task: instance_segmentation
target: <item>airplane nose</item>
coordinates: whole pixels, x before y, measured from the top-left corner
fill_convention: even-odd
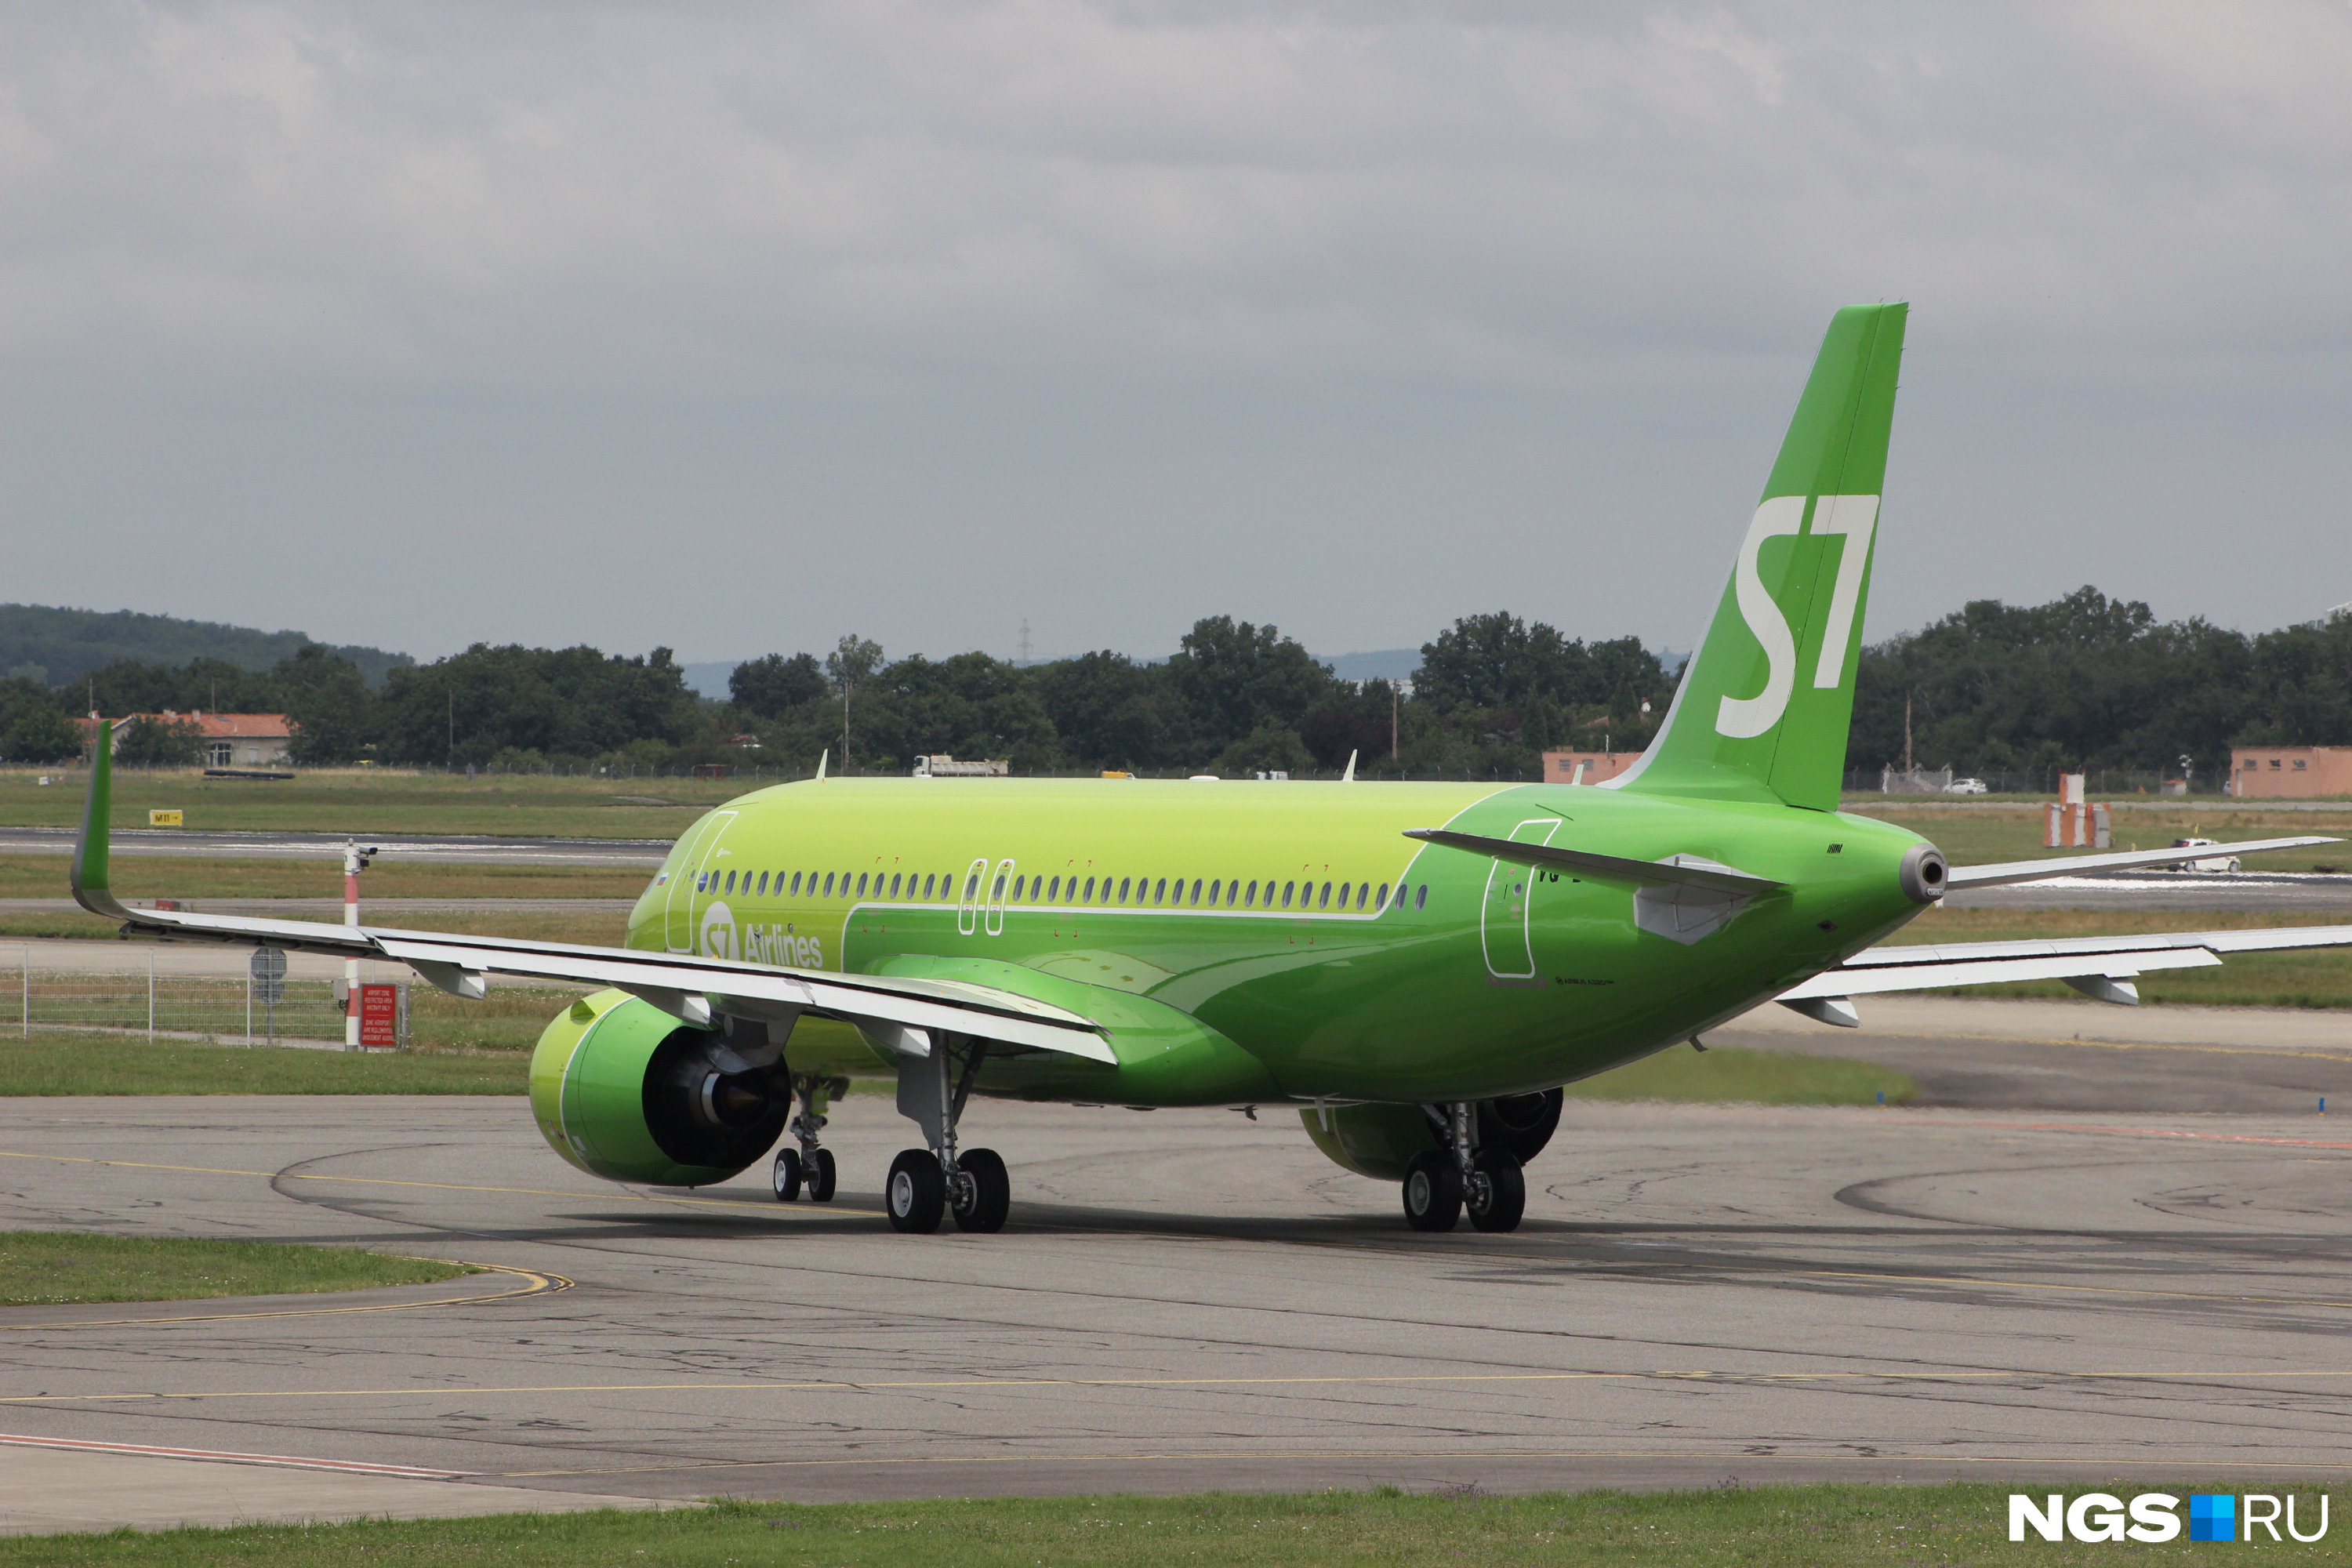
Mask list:
[[[1948,868],[1942,853],[1932,845],[1923,843],[1907,849],[1900,864],[1899,876],[1903,892],[1914,901],[1924,905],[1935,903],[1945,895]]]

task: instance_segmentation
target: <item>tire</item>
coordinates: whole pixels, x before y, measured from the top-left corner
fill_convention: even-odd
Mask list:
[[[826,1203],[833,1199],[836,1186],[836,1169],[835,1157],[831,1150],[821,1147],[811,1152],[805,1174],[806,1193],[809,1202]]]
[[[1486,1203],[1465,1202],[1473,1227],[1483,1232],[1509,1232],[1518,1227],[1525,1210],[1526,1188],[1522,1167],[1514,1156],[1503,1151],[1480,1151],[1474,1163],[1485,1177]]]
[[[1003,1162],[995,1152],[983,1148],[962,1152],[958,1162],[961,1169],[971,1180],[968,1187],[969,1205],[954,1209],[954,1218],[959,1229],[972,1233],[992,1234],[1003,1228],[1009,1211],[1009,1177]]]
[[[781,1202],[791,1202],[799,1196],[803,1183],[803,1169],[798,1151],[787,1145],[776,1152],[772,1173],[772,1184],[775,1198]]]
[[[892,1227],[905,1234],[930,1234],[938,1229],[945,1209],[945,1182],[937,1157],[927,1149],[908,1149],[895,1157],[886,1186],[886,1206]]]
[[[1402,1201],[1407,1222],[1414,1230],[1435,1233],[1451,1232],[1462,1212],[1463,1197],[1460,1175],[1448,1151],[1432,1150],[1414,1154],[1404,1177]]]

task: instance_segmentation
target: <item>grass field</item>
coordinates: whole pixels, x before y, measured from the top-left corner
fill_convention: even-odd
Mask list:
[[[354,1248],[192,1238],[121,1237],[76,1232],[0,1231],[0,1305],[173,1300],[236,1296],[322,1292],[438,1281],[478,1271],[467,1265],[383,1256]]]
[[[1881,1092],[1888,1105],[1903,1104],[1916,1097],[1917,1084],[1905,1074],[1865,1062],[1780,1052],[1715,1047],[1703,1052],[1678,1045],[1635,1062],[1566,1086],[1569,1097],[1587,1100],[1831,1105],[1873,1105]]]
[[[2352,870],[2352,802],[2338,809],[2290,812],[2264,811],[2254,805],[2223,810],[2186,811],[2179,802],[2151,803],[2117,802],[2113,816],[2114,850],[2161,848],[2186,836],[2227,840],[2315,836],[2339,836],[2346,843],[2259,855],[2246,861],[2248,870],[2309,871],[2327,867]],[[1954,865],[1971,865],[2095,853],[2088,849],[2044,847],[2043,802],[1980,805],[1916,804],[1913,799],[1848,803],[1846,810],[1899,825],[1933,840]]]
[[[113,774],[117,826],[144,824],[149,809],[183,809],[188,829],[319,831],[358,833],[449,833],[668,839],[681,833],[699,811],[780,780],[772,774],[724,780],[566,778],[540,775],[408,775],[356,769],[306,772],[288,781],[207,780],[198,772],[123,770]],[[44,769],[0,768],[0,825],[79,826],[88,776],[81,769],[46,769],[55,784],[37,784]]]
[[[407,1568],[454,1568],[492,1561],[521,1568],[646,1562],[646,1568],[719,1568],[725,1564],[776,1564],[797,1568],[1026,1568],[1082,1564],[1102,1567],[1397,1568],[1418,1563],[1701,1568],[1842,1568],[1850,1564],[2130,1563],[2231,1552],[2231,1546],[2009,1543],[2005,1485],[1766,1487],[1642,1493],[1596,1491],[1495,1498],[1466,1488],[1411,1495],[1395,1489],[1285,1495],[1207,1494],[826,1505],[730,1502],[700,1509],[192,1531],[0,1539],[0,1563],[140,1567],[203,1563],[208,1568],[345,1568],[353,1562],[394,1562]],[[2170,1491],[2186,1533],[2187,1498],[2196,1492],[2289,1491],[2282,1480],[2120,1481],[2080,1474],[2052,1478],[2033,1491]],[[2352,1531],[2341,1528],[2346,1494],[2335,1493],[2327,1539],[2287,1550],[2298,1563],[2352,1562]],[[2298,1521],[2307,1532],[2315,1518],[2317,1492],[2297,1493]]]
[[[654,871],[645,868],[499,866],[407,861],[390,856],[379,858],[362,876],[362,898],[635,899],[650,882]],[[111,886],[122,899],[180,898],[197,900],[283,898],[341,900],[344,889],[340,858],[229,859],[206,857],[118,854],[111,860]],[[67,898],[69,858],[63,854],[0,855],[0,898]]]

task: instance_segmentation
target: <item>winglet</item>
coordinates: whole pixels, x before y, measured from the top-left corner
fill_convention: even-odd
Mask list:
[[[92,770],[82,829],[74,852],[69,873],[70,887],[77,902],[90,912],[108,918],[129,921],[134,917],[112,895],[110,885],[110,857],[111,728],[104,719],[93,714]]]

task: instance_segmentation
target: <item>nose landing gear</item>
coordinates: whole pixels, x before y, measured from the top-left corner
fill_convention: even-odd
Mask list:
[[[835,1194],[837,1170],[832,1152],[820,1146],[819,1134],[829,1120],[824,1113],[831,1098],[847,1091],[847,1079],[822,1078],[813,1074],[794,1074],[791,1083],[801,1108],[786,1126],[799,1147],[782,1146],[776,1152],[772,1175],[772,1191],[779,1201],[792,1202],[804,1192],[811,1202],[828,1203]]]
[[[1507,1147],[1479,1145],[1477,1106],[1473,1102],[1452,1102],[1441,1108],[1444,1148],[1418,1152],[1408,1165],[1402,1199],[1407,1222],[1415,1231],[1449,1232],[1466,1210],[1475,1228],[1483,1232],[1510,1232],[1520,1225],[1527,1199],[1521,1162]]]

